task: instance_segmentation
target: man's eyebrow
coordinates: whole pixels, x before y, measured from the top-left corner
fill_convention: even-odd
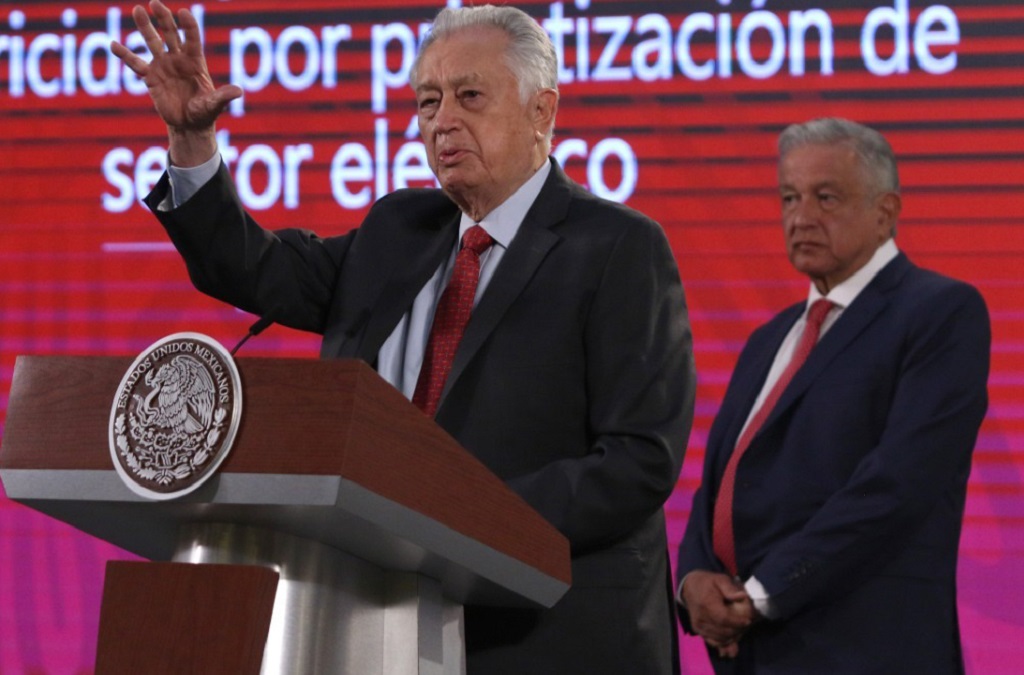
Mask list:
[[[475,84],[483,81],[484,78],[477,72],[470,72],[452,79],[453,86],[457,88],[464,85],[471,84]]]
[[[453,88],[457,88],[466,85],[470,85],[477,84],[484,81],[483,76],[477,72],[472,72],[454,77],[448,81]],[[432,80],[425,80],[418,84],[415,91],[428,90],[439,90],[443,88],[442,85]]]
[[[842,187],[840,183],[836,181],[832,180],[824,180],[826,181],[821,181],[812,185],[812,188],[816,191],[824,189],[828,189],[836,191],[842,191]]]
[[[842,190],[840,184],[836,181],[829,179],[830,180],[820,181],[813,184],[809,187],[813,191],[824,189]],[[779,183],[779,190],[796,190],[797,188],[791,182]]]

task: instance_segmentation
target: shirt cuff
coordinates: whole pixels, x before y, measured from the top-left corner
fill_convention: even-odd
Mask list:
[[[769,619],[773,618],[773,612],[774,608],[771,599],[763,585],[753,575],[744,583],[744,587],[754,606],[758,613],[762,616]]]
[[[168,197],[159,206],[160,210],[168,210],[179,207],[186,202],[193,196],[210,180],[215,176],[220,167],[221,159],[220,153],[216,152],[211,158],[204,163],[195,167],[179,167],[172,165],[168,155],[168,174],[170,189]]]
[[[686,605],[683,594],[683,589],[686,579],[692,572],[688,572],[680,581],[676,589],[675,600],[681,607],[686,608]]]

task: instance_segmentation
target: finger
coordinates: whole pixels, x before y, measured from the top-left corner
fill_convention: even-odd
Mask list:
[[[184,52],[191,57],[198,57],[202,56],[202,48],[200,32],[198,22],[193,14],[189,10],[182,8],[178,14],[178,23],[184,33],[185,40],[184,45]]]
[[[721,658],[728,659],[735,659],[738,655],[739,645],[735,642],[724,646],[718,647],[718,653]]]
[[[725,601],[724,608],[729,615],[737,617],[747,617],[752,618],[755,614],[755,609],[751,600],[747,599],[736,601]]]
[[[727,580],[729,581],[717,587],[722,601],[726,606],[731,606],[742,605],[752,603],[751,599],[745,588],[732,580]]]
[[[736,579],[723,574],[719,574],[714,577],[714,585],[723,596],[732,595],[739,593],[745,594],[744,586]]]
[[[152,0],[151,7],[157,20],[165,44],[168,52],[175,53],[181,51],[181,42],[177,30],[177,26],[173,15],[167,6],[157,0]]]
[[[702,635],[713,635],[721,639],[730,637],[744,630],[750,626],[751,621],[745,616],[728,613],[710,613],[701,617],[699,623],[700,628],[699,631]]]
[[[146,61],[123,45],[117,42],[112,42],[110,46],[111,52],[127,67],[139,76],[144,78],[148,72],[149,65]]]
[[[741,637],[742,633],[730,633],[714,631],[697,633],[710,645],[717,648],[725,646],[736,641]]]
[[[162,39],[156,30],[147,12],[142,6],[136,5],[133,9],[132,14],[134,21],[148,48],[151,53],[155,57],[165,51]]]
[[[734,583],[733,584],[720,588],[724,599],[728,602],[738,602],[748,600],[749,596],[744,587]]]
[[[693,623],[695,631],[703,637],[713,639],[719,642],[727,642],[733,640],[747,628],[750,624],[743,622],[734,622],[727,620],[713,620],[705,618],[705,619]]]

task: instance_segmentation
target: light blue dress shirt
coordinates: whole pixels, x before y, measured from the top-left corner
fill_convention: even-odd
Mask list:
[[[410,307],[379,351],[377,368],[380,375],[411,400],[422,364],[436,305],[451,276],[462,235],[476,223],[466,215],[462,213],[458,240],[451,253],[421,290]],[[540,169],[504,202],[484,217],[479,223],[495,242],[481,257],[480,278],[473,307],[484,293],[500,262],[519,229],[529,209],[539,194],[550,172],[550,162],[544,162]],[[216,153],[212,158],[202,165],[190,168],[177,167],[169,164],[168,171],[171,188],[169,195],[158,207],[163,210],[174,208],[184,203],[218,172],[221,161],[220,153]]]

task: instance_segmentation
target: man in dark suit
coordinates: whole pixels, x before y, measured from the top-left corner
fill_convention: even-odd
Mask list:
[[[788,308],[753,333],[743,349],[708,438],[703,477],[679,551],[681,617],[686,630],[704,636],[716,673],[942,674],[963,672],[956,604],[957,551],[972,451],[986,408],[990,334],[985,302],[972,286],[914,266],[892,240],[901,204],[895,159],[888,143],[878,132],[845,120],[821,119],[788,128],[780,137],[779,181],[785,242],[792,265],[811,280],[808,300]]]
[[[537,23],[516,9],[487,7],[441,11],[411,73],[423,142],[442,190],[400,190],[376,203],[359,229],[325,240],[303,230],[265,231],[245,213],[216,151],[213,121],[240,89],[212,86],[199,45],[196,21],[186,10],[178,15],[186,40],[180,42],[168,8],[152,2],[161,37],[141,7],[133,14],[155,59],[148,64],[118,44],[113,51],[148,83],[157,110],[169,127],[171,169],[147,200],[179,249],[198,288],[250,312],[323,335],[322,356],[364,358],[566,535],[571,543],[573,586],[552,610],[468,607],[465,613],[468,671],[488,675],[504,673],[669,673],[678,669],[663,503],[675,486],[692,417],[694,377],[690,334],[679,273],[660,226],[635,211],[594,197],[570,181],[548,156],[558,100],[556,58],[549,39]],[[446,294],[479,283],[464,304],[476,301],[446,377],[421,386],[428,363],[444,360],[433,330],[449,312]],[[464,254],[479,268],[465,275]]]

